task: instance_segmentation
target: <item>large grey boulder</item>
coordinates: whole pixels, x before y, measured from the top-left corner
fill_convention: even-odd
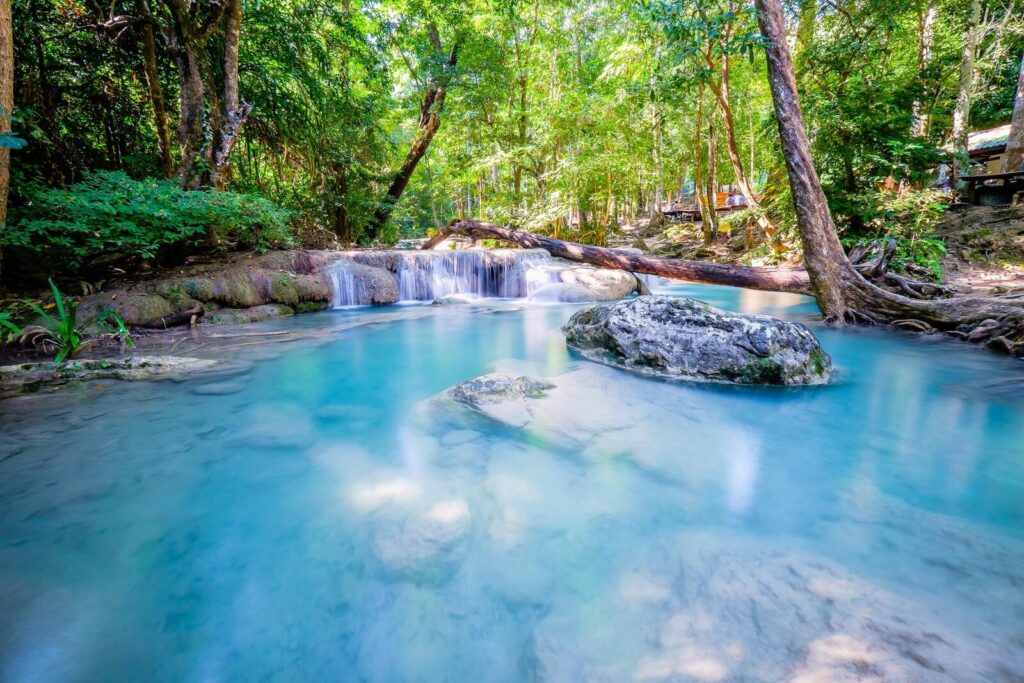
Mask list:
[[[831,359],[821,348],[817,339],[805,326],[765,316],[744,315],[720,310],[697,300],[659,296],[642,296],[608,306],[598,306],[577,311],[563,328],[568,345],[590,359],[643,374],[675,379],[742,384],[799,385],[826,383],[831,372]]]

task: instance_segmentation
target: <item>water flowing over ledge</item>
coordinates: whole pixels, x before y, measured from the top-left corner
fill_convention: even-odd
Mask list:
[[[526,298],[556,289],[554,300],[566,300],[561,297],[567,287],[585,288],[578,275],[566,276],[567,271],[592,273],[595,269],[582,270],[579,266],[551,257],[546,251],[519,249],[491,250],[426,251],[354,252],[346,253],[326,269],[332,288],[332,307],[341,308],[382,302],[381,289],[387,289],[388,282],[382,280],[385,271],[392,276],[396,290],[392,299],[399,302],[431,301],[454,295],[464,295],[482,298]],[[628,289],[611,298],[620,298],[637,286],[634,276],[625,273]]]

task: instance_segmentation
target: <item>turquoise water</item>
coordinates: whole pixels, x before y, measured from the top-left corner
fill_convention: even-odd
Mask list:
[[[577,307],[489,301],[486,306],[412,306],[321,313],[255,327],[263,331],[305,329],[314,339],[234,350],[255,360],[237,375],[176,383],[98,384],[0,403],[0,681],[868,681],[1020,681],[1024,664],[1024,364],[968,346],[872,331],[815,329],[840,371],[831,387],[780,390],[662,383],[582,361],[567,354],[559,326]],[[550,378],[556,384],[525,425],[502,425],[446,407],[431,397],[458,382],[493,370]],[[813,321],[814,308],[805,298],[697,286],[671,288],[735,310]],[[207,344],[199,354],[233,353]]]

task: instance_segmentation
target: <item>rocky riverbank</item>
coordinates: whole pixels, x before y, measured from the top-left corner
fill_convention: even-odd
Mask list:
[[[316,311],[335,305],[386,305],[410,298],[429,301],[434,298],[433,286],[439,287],[438,298],[465,291],[478,295],[528,296],[535,291],[539,299],[572,302],[616,300],[643,289],[643,283],[629,272],[599,269],[550,258],[546,253],[517,250],[459,252],[451,273],[431,271],[431,264],[454,261],[453,252],[414,252],[394,250],[349,251],[291,250],[244,257],[220,264],[182,267],[150,280],[122,285],[84,298],[78,307],[83,318],[107,308],[117,311],[129,326],[154,329],[193,324],[228,324],[256,322],[297,313]],[[511,289],[500,286],[504,278],[525,277],[519,260],[530,259],[528,276],[540,272],[539,281]]]

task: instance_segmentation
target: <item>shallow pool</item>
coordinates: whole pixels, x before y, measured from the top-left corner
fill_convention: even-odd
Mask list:
[[[577,307],[488,301],[483,306],[410,306],[320,313],[246,329],[307,331],[304,339],[278,344],[194,345],[195,353],[243,355],[254,362],[237,374],[178,383],[98,384],[0,403],[0,681],[835,681],[1019,681],[1024,675],[1024,364],[964,345],[872,331],[815,329],[841,372],[830,387],[762,389],[657,382],[577,359],[567,353],[559,327]],[[441,405],[431,397],[458,382],[492,370],[550,378],[556,385],[533,420],[521,427],[501,425]],[[726,308],[812,322],[815,309],[805,298],[698,286],[671,287]]]

